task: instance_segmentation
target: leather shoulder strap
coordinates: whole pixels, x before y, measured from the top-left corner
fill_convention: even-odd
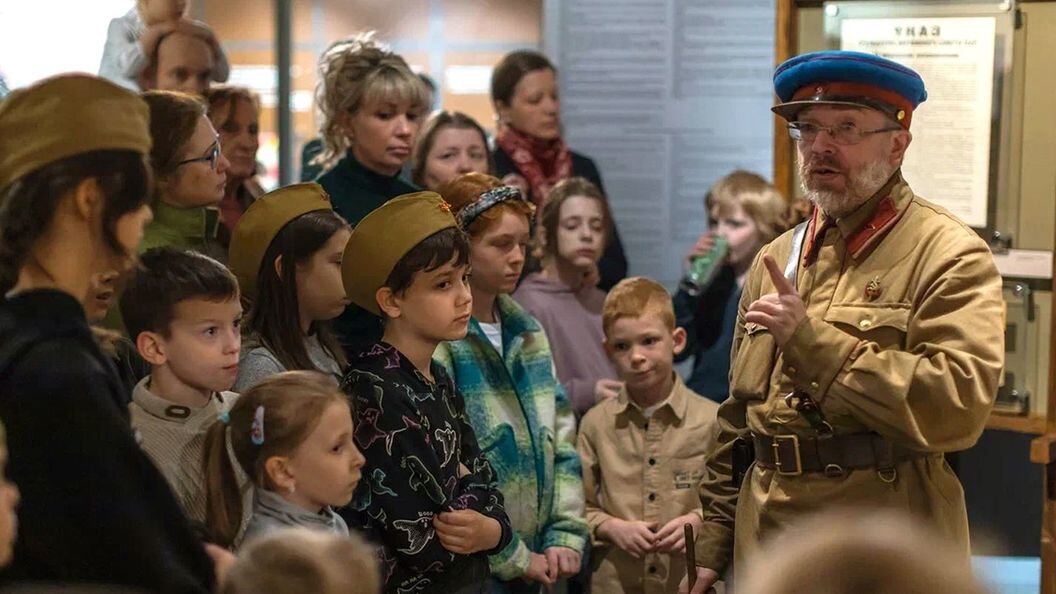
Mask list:
[[[790,252],[784,271],[784,276],[795,286],[799,266],[801,259],[809,219],[800,223],[794,228]]]

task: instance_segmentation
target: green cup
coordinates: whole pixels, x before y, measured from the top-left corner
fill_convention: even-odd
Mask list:
[[[684,289],[692,296],[699,296],[712,281],[725,261],[729,246],[727,238],[721,235],[713,235],[713,246],[704,254],[693,259],[686,275],[681,284]]]

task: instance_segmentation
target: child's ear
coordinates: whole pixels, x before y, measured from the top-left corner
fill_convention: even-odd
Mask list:
[[[157,333],[145,331],[137,335],[135,344],[138,352],[143,359],[152,366],[160,366],[165,364],[167,360],[165,340]]]
[[[272,456],[265,461],[264,470],[271,485],[274,485],[275,489],[280,492],[294,492],[296,485],[296,480],[289,464],[289,458],[282,456]]]
[[[536,247],[540,250],[545,250],[546,246],[546,233],[544,227],[540,224],[536,224],[533,230],[534,240]]]
[[[279,279],[283,279],[282,272],[282,255],[280,255],[275,258],[273,265],[276,274]]]
[[[381,311],[389,318],[396,318],[400,317],[402,309],[402,299],[388,287],[381,287],[376,292],[375,297]]]
[[[74,188],[72,197],[74,210],[80,218],[87,220],[91,219],[96,213],[101,211],[101,205],[102,193],[97,178],[86,178]]]
[[[603,342],[603,348],[607,356],[610,360],[614,360],[614,355],[615,353],[610,340],[606,338]]]
[[[677,327],[672,331],[673,349],[673,355],[679,355],[683,351],[687,343],[687,335],[685,330],[681,327]]]

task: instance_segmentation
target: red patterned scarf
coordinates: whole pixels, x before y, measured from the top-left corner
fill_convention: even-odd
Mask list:
[[[537,207],[541,206],[546,196],[553,186],[572,175],[572,158],[571,153],[563,139],[547,140],[536,139],[520,132],[509,126],[505,126],[499,133],[496,140],[499,147],[510,156],[519,173],[525,177],[531,188],[531,200]]]

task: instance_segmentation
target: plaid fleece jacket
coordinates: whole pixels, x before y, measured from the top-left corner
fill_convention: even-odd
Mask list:
[[[529,552],[541,553],[551,546],[567,547],[582,553],[587,536],[580,462],[575,446],[575,422],[569,400],[554,375],[552,356],[544,330],[531,315],[507,295],[500,295],[497,302],[502,328],[503,355],[496,351],[476,319],[472,319],[466,339],[440,344],[434,356],[448,371],[465,401],[467,416],[478,438],[480,447],[495,471],[514,533],[510,544],[489,558],[493,575],[502,580],[511,580],[523,576],[529,565]]]

